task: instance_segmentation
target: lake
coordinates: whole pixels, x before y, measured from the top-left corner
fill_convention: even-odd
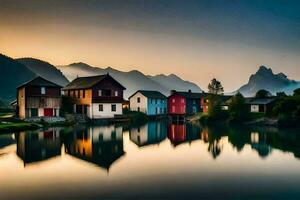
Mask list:
[[[199,125],[183,124],[169,124],[165,122],[151,122],[144,125],[138,126],[128,125],[124,126],[118,125],[60,128],[51,128],[47,130],[25,132],[0,135],[0,199],[118,199],[122,198],[159,199],[292,199],[300,199],[300,132],[296,130],[279,130],[275,128],[258,128],[224,127],[217,125],[210,127],[203,127]]]

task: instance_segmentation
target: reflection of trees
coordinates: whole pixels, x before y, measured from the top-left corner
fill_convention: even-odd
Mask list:
[[[222,147],[219,142],[219,140],[216,140],[211,143],[209,143],[208,150],[210,152],[214,159],[215,159],[220,155],[222,148]]]
[[[215,126],[213,127],[208,127],[204,128],[201,134],[201,137],[204,142],[209,143],[208,148],[208,152],[210,152],[213,158],[216,159],[221,153],[223,147],[222,146],[220,143],[221,138],[224,136],[226,136],[226,131],[224,132],[225,129],[221,126]]]

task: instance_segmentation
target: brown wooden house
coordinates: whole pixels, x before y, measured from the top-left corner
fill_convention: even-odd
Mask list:
[[[18,117],[22,119],[26,118],[39,117],[48,117],[59,116],[59,114],[61,103],[61,89],[62,87],[41,77],[37,77],[25,83],[17,88],[17,113]]]
[[[70,83],[63,89],[64,95],[72,97],[75,99],[74,112],[78,114],[84,114],[91,119],[112,118],[116,115],[121,115],[123,112],[122,104],[124,101],[123,96],[123,92],[126,88],[108,74],[96,76],[88,77],[81,77],[77,78]]]

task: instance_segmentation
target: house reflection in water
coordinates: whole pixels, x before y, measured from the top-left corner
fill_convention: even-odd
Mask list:
[[[194,126],[190,124],[169,124],[168,127],[168,137],[172,144],[175,146],[179,145],[183,143],[188,142],[190,143],[195,140],[201,139],[201,128],[199,127]]]
[[[140,147],[154,144],[158,144],[162,141],[166,139],[167,135],[167,127],[166,123],[160,122],[151,122],[147,124],[142,126],[136,127],[130,129],[130,140]]]
[[[123,144],[123,127],[116,127],[113,125],[109,126],[103,127],[98,127],[80,128],[74,129],[74,134],[70,135],[65,143],[65,152],[75,157],[95,164],[99,166],[108,170],[114,162],[125,154]]]
[[[24,164],[24,166],[27,164],[41,161],[57,156],[61,155],[61,150],[62,142],[59,135],[59,129],[51,129],[47,131],[38,131],[26,132],[16,133],[15,136],[17,143],[17,155],[23,160]]]
[[[270,145],[268,145],[267,137],[268,136],[264,134],[260,134],[256,132],[252,132],[251,135],[251,145],[252,149],[255,149],[258,153],[261,158],[266,158],[272,151],[272,149]]]

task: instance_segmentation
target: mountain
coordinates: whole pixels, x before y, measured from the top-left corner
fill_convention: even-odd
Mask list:
[[[270,91],[272,94],[276,94],[278,92],[283,91],[287,93],[288,94],[292,94],[294,89],[300,87],[300,83],[296,81],[288,79],[288,78],[285,74],[281,73],[277,74],[274,74],[271,68],[268,68],[264,66],[261,66],[258,71],[254,74],[250,76],[248,83],[241,87],[238,91],[244,95],[245,96],[254,96],[258,90],[263,89]]]
[[[30,58],[18,58],[20,59],[16,59],[16,60],[24,65],[28,68],[33,72],[39,76],[40,76],[57,84],[63,86],[67,85],[69,82],[65,76],[63,75],[61,71],[60,71],[54,66],[49,63],[38,59]]]
[[[173,74],[171,74],[167,76],[163,74],[159,74],[161,75],[151,76],[149,76],[147,77],[162,85],[170,89],[175,88],[179,91],[184,91],[191,90],[194,92],[202,92],[202,90],[195,84],[191,82],[182,80],[182,79],[177,76]]]
[[[15,99],[16,97],[16,87],[33,78],[37,75],[29,69],[24,65],[11,58],[4,55],[0,54],[0,99],[5,102],[11,101]]]
[[[90,76],[108,73],[128,89],[125,90],[124,97],[127,98],[131,95],[138,90],[157,90],[161,92],[166,95],[169,95],[171,90],[175,89],[176,90],[182,90],[187,91],[190,89],[194,91],[202,91],[199,87],[192,83],[183,80],[174,75],[167,76],[163,75],[153,76],[147,76],[140,72],[136,70],[125,72],[114,69],[110,67],[106,68],[102,68],[94,67],[88,65],[84,63],[79,62],[64,66],[57,66],[62,72],[70,81],[74,80],[78,76],[82,77],[85,76]]]

